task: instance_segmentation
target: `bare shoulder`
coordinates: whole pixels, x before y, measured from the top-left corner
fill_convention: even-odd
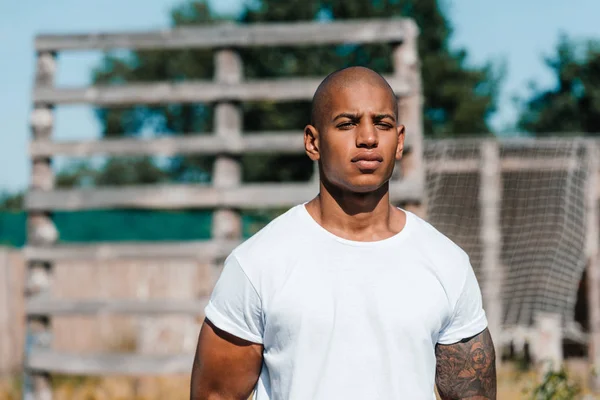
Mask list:
[[[480,334],[453,344],[445,345],[437,344],[435,352],[437,361],[436,370],[436,382],[440,396],[443,400],[458,399],[470,399],[485,400],[496,399],[496,373],[494,345],[489,331],[486,329]]]
[[[208,320],[205,320],[201,329],[191,373],[190,394],[190,399],[195,400],[218,399],[248,399],[258,381],[261,369],[263,347],[259,344],[250,342],[232,335],[218,328]]]

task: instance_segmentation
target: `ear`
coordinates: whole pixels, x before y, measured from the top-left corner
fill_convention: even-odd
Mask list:
[[[312,161],[316,161],[320,159],[319,144],[319,133],[317,129],[312,125],[307,125],[304,130],[304,138],[305,150],[307,155]]]
[[[402,157],[404,149],[405,133],[405,126],[400,124],[397,128],[398,142],[395,156],[396,160],[400,160]]]

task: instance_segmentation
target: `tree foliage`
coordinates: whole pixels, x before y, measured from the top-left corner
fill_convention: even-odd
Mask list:
[[[1,192],[0,195],[0,211],[17,211],[23,209],[24,196],[22,192],[17,193]]]
[[[494,111],[499,80],[491,66],[467,67],[465,50],[454,51],[450,47],[451,27],[437,0],[316,0],[294,1],[263,0],[252,6],[248,6],[238,19],[238,23],[277,22],[324,19],[383,18],[401,16],[414,18],[422,31],[419,40],[425,101],[425,134],[435,137],[489,132],[487,117]],[[337,69],[353,65],[367,66],[381,73],[391,73],[391,47],[387,45],[257,48],[242,50],[245,77],[251,79],[297,76],[323,76]],[[127,54],[108,54],[93,73],[94,83],[109,85],[145,81],[172,81],[213,79],[214,57],[212,50],[133,51]],[[98,109],[97,114],[105,137],[129,135],[138,136],[151,131],[155,135],[179,133],[186,135],[210,132],[212,128],[212,104],[172,104],[165,106],[140,106],[118,109]],[[275,103],[269,102],[243,103],[244,131],[257,131],[302,129],[308,120],[310,103],[306,102]],[[247,155],[242,158],[245,181],[307,180],[312,172],[310,161],[305,156]],[[202,182],[210,174],[213,160],[209,157],[174,157],[169,160],[166,169],[168,180]],[[222,19],[214,15],[204,0],[185,2],[171,12],[173,26],[219,23]],[[121,176],[113,174],[113,178],[104,178],[105,182],[127,183],[137,178],[135,173]],[[147,161],[130,160],[133,169],[149,168]],[[155,171],[146,175],[152,182],[165,179],[164,174]],[[110,171],[118,161],[109,160],[106,171]]]
[[[535,91],[531,97],[524,102],[523,109],[518,122],[518,127],[525,131],[534,133],[539,136],[558,133],[566,135],[571,135],[584,133],[597,135],[600,130],[600,43],[592,41],[581,43],[574,42],[566,37],[562,37],[553,55],[545,60],[547,66],[555,77],[555,85],[547,90]]]

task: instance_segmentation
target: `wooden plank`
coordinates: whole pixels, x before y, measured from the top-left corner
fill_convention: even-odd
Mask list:
[[[177,355],[148,355],[126,354],[93,354],[85,355],[59,352],[50,350],[36,350],[29,355],[25,366],[32,370],[66,374],[81,375],[153,375],[187,373],[191,371],[193,360],[193,354]]]
[[[585,249],[587,266],[586,273],[586,294],[588,305],[589,334],[588,351],[588,358],[592,366],[600,366],[600,251],[599,247],[600,237],[598,206],[598,200],[600,165],[599,158],[600,154],[597,143],[588,142],[586,151],[587,171],[587,178],[585,202],[586,212],[586,244]],[[600,393],[600,377],[596,372],[589,375],[591,389],[596,393]]]
[[[130,84],[115,86],[94,86],[79,88],[66,88],[36,87],[33,92],[33,99],[34,103],[55,104],[79,104],[83,103],[101,106],[122,106],[138,104],[153,104],[184,103],[226,101],[277,101],[310,100],[323,78],[308,78],[296,78],[249,81],[239,83],[219,82],[192,82],[170,83],[166,82],[137,84]],[[392,76],[386,78],[398,96],[402,96],[410,90],[404,79]]]
[[[242,141],[243,119],[243,112],[239,104],[232,102],[220,102],[215,105],[213,117],[216,135],[228,142],[236,143]],[[215,187],[222,188],[240,187],[242,180],[242,166],[241,157],[225,153],[216,157],[212,173],[212,183]],[[221,205],[214,210],[210,236],[217,239],[239,239],[242,235],[242,219],[239,211],[225,205]],[[221,49],[215,53],[215,80],[222,83],[239,84],[243,78],[243,65],[240,53],[232,49]],[[213,280],[217,278],[222,260],[215,260],[218,267],[212,270],[216,272],[213,276]]]
[[[131,207],[149,209],[213,208],[220,205],[225,205],[238,208],[246,208],[290,205],[297,202],[310,200],[317,192],[317,187],[303,184],[266,184],[262,185],[251,185],[229,188],[217,188],[208,186],[192,185],[147,185],[123,187],[109,187],[94,189],[55,190],[51,192],[31,191],[26,195],[26,205],[28,209],[77,210],[86,209],[125,208]]]
[[[404,39],[406,19],[366,19],[365,20],[337,21],[325,23],[313,22],[292,22],[244,25],[226,24],[181,28],[169,30],[142,32],[71,34],[67,35],[38,35],[35,40],[36,51],[93,50],[126,49],[134,50],[149,49],[211,48],[224,47],[287,46],[319,45],[353,43],[398,42]]]
[[[35,76],[35,86],[52,86],[55,82],[57,66],[56,59],[56,54],[50,51],[39,51],[37,57],[36,61]]]
[[[563,340],[562,317],[560,314],[538,311],[534,316],[534,328],[536,331],[531,348],[531,353],[534,363],[538,369],[538,374],[541,378],[549,371],[557,372],[563,364],[564,359],[563,348]]]
[[[574,157],[538,158],[505,157],[500,160],[502,172],[525,172],[536,171],[541,172],[560,171],[564,171],[577,168],[579,161]],[[479,161],[476,159],[444,159],[439,162],[432,161],[426,164],[427,171],[430,173],[476,173],[479,169]]]
[[[406,148],[405,153],[400,161],[401,168],[399,170],[403,175],[404,179],[408,178],[425,181],[426,171],[423,167],[423,98],[421,81],[420,60],[418,52],[418,42],[419,30],[416,24],[412,21],[406,23],[406,37],[404,41],[396,45],[393,54],[394,76],[401,80],[409,83],[410,92],[398,100],[398,113],[400,121],[405,127],[405,137],[411,145],[410,149]],[[424,200],[414,203],[406,203],[402,206],[425,220],[427,212]]]
[[[30,316],[83,315],[114,314],[157,315],[172,314],[179,314],[204,316],[204,309],[208,303],[209,297],[197,299],[184,300],[164,299],[133,300],[125,299],[120,299],[116,300],[112,299],[83,300],[67,299],[51,299],[45,297],[37,298],[29,298],[26,304],[26,313]]]
[[[28,213],[27,218],[27,243],[38,245],[51,245],[56,242],[59,236],[57,229],[50,215],[44,211]],[[51,263],[28,262],[27,267],[27,275],[23,294],[27,298],[38,295],[45,295],[51,292],[53,279]],[[47,318],[40,318],[28,316],[26,320],[26,331],[23,351],[26,355],[34,348],[44,348],[48,349],[52,347],[51,320]],[[54,132],[54,120],[51,108],[45,104],[34,104],[30,119],[32,138],[39,140],[51,140]],[[33,158],[31,161],[32,167],[29,187],[39,191],[48,191],[54,189],[55,179],[50,158]],[[24,393],[22,398],[31,398],[52,400],[51,380],[49,376],[36,374],[23,369]],[[34,87],[52,87],[55,82],[57,65],[56,60],[56,54],[49,52],[38,53],[35,75]]]
[[[21,276],[23,268],[21,263],[16,261],[13,255],[15,251],[8,247],[0,246],[0,376],[7,376],[20,368],[22,349],[20,348],[24,334],[24,330],[21,322],[23,318],[21,303],[22,304],[23,296]]]
[[[477,159],[447,159],[443,158],[438,161],[434,160],[425,163],[425,167],[428,173],[475,173],[479,171],[479,163]]]
[[[506,157],[501,160],[502,171],[507,172],[532,171],[562,171],[573,170],[577,168],[580,162],[576,157],[556,157],[540,158],[534,157],[530,158],[514,157]]]
[[[523,352],[523,346],[525,343],[534,344],[537,340],[538,331],[535,327],[513,326],[504,326],[499,335],[495,335],[493,340],[503,347],[513,345],[517,353]],[[580,325],[576,323],[571,322],[566,324],[562,329],[562,334],[563,338],[578,344],[583,345],[588,344],[589,334],[583,331]]]
[[[481,143],[480,183],[479,197],[480,213],[480,226],[482,246],[482,260],[481,264],[482,274],[481,282],[484,307],[487,313],[488,325],[492,337],[499,335],[502,330],[503,314],[502,294],[503,280],[501,260],[502,241],[501,226],[501,217],[502,181],[500,151],[499,145],[494,139]],[[497,354],[501,354],[500,342],[495,344]],[[499,357],[498,362],[502,362]]]
[[[161,209],[212,208],[222,206],[243,209],[278,207],[290,207],[309,200],[318,194],[318,186],[314,183],[290,183],[280,184],[265,183],[261,184],[251,184],[228,188],[203,187],[198,185],[150,185],[88,189],[62,189],[48,192],[36,190],[29,191],[26,196],[25,207],[29,210],[72,210],[122,208]],[[422,197],[423,187],[417,180],[406,179],[395,183],[390,188],[392,201],[418,200]]]
[[[153,138],[127,138],[81,141],[72,141],[56,142],[41,140],[30,142],[29,152],[32,157],[50,157],[56,155],[79,157],[86,157],[96,155],[126,156],[145,155],[158,155],[167,156],[197,154],[216,154],[225,152],[231,154],[266,153],[275,152],[283,154],[299,154],[304,152],[303,131],[275,131],[263,133],[257,132],[244,134],[239,140],[234,141],[228,140],[215,134],[206,134],[200,133],[189,135],[175,134]]]
[[[86,260],[103,261],[133,259],[137,260],[146,258],[157,259],[192,259],[204,262],[228,255],[241,242],[236,240],[228,241],[207,240],[207,241],[173,242],[161,242],[129,243],[125,242],[90,244],[61,244],[45,247],[25,246],[23,250],[24,257],[28,260],[52,262],[76,260]]]

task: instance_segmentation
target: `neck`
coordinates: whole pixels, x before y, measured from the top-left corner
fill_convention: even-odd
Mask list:
[[[309,211],[317,221],[325,228],[333,232],[354,239],[363,240],[372,240],[388,235],[384,232],[394,231],[393,210],[389,200],[389,186],[387,182],[378,189],[367,193],[356,193],[339,189],[321,180],[319,196],[307,205]]]

